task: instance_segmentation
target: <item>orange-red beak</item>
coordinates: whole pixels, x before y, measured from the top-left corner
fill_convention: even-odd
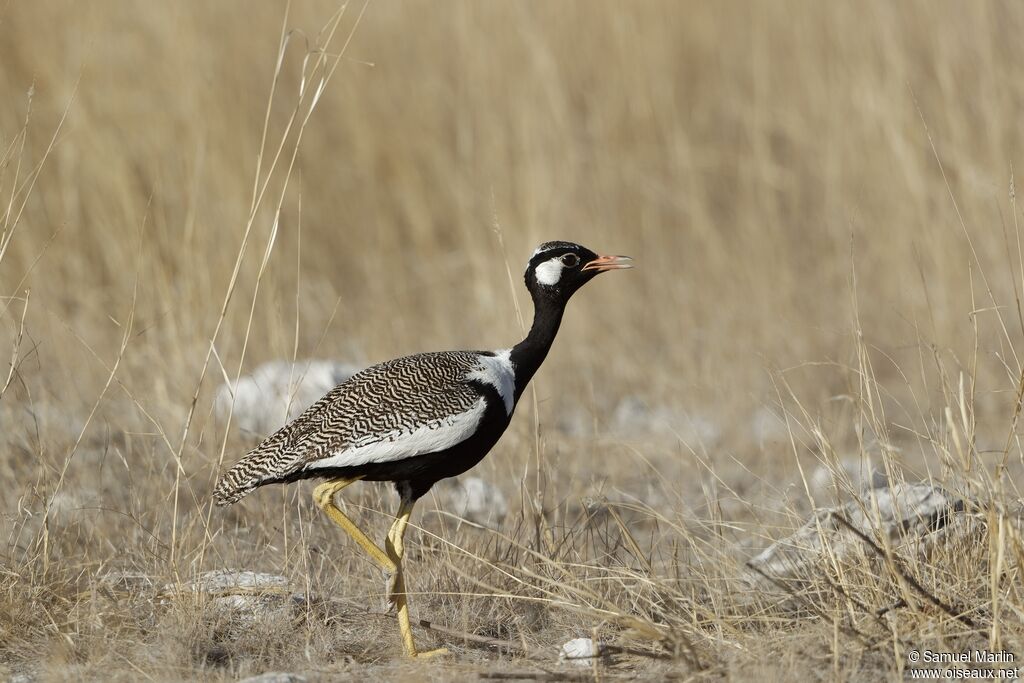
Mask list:
[[[624,269],[632,268],[631,257],[618,255],[619,256],[601,256],[585,264],[581,270],[585,271],[592,270],[600,272],[609,270]]]

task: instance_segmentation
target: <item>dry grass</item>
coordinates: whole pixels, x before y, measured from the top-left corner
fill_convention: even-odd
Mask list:
[[[404,675],[393,619],[377,613],[381,579],[312,506],[305,485],[265,490],[228,511],[210,510],[210,488],[219,469],[251,444],[210,415],[215,386],[267,359],[322,356],[367,363],[418,350],[504,346],[520,337],[506,262],[521,306],[520,266],[537,242],[562,237],[638,259],[637,271],[605,276],[573,300],[559,340],[505,439],[477,470],[516,502],[498,530],[477,529],[420,505],[408,561],[415,614],[458,631],[516,641],[524,651],[502,654],[444,637],[458,656],[422,667],[439,681],[485,672],[548,671],[561,641],[592,633],[626,650],[600,677],[901,678],[907,649],[1022,648],[1021,537],[1005,517],[1017,504],[1024,461],[1018,435],[1024,337],[1021,213],[1012,190],[1013,168],[1020,165],[1024,7],[1011,3],[378,2],[297,2],[288,15],[271,3],[8,3],[0,11],[0,198],[0,312],[11,373],[2,371],[0,618],[0,673],[32,671],[39,679],[220,680],[271,669],[294,669],[318,678]],[[822,567],[819,581],[795,596],[753,592],[743,563],[760,548],[799,525],[813,507],[860,495],[843,472],[849,464],[913,481],[931,479],[980,501],[981,533],[928,555],[864,556]],[[241,626],[200,599],[159,600],[156,589],[223,566],[284,573],[313,598],[290,617],[276,611]],[[359,519],[382,536],[394,494],[367,485],[347,497]],[[901,571],[915,577],[950,613],[911,589]],[[118,571],[143,575],[132,589],[110,580]]]

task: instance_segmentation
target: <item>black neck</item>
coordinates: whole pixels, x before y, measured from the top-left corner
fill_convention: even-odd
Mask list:
[[[537,370],[544,360],[556,336],[564,310],[565,303],[542,296],[535,296],[534,301],[534,319],[529,333],[524,340],[511,349],[510,359],[515,369],[515,399],[518,400]]]

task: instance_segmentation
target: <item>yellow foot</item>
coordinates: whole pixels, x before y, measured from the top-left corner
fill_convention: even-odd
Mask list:
[[[411,656],[414,658],[424,658],[449,655],[450,653],[447,648],[442,648],[444,647],[431,650],[415,653]]]

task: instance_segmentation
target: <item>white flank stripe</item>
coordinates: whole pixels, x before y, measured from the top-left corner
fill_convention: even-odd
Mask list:
[[[391,462],[442,451],[458,444],[470,437],[475,433],[486,410],[486,400],[482,397],[470,410],[431,424],[422,426],[410,432],[399,433],[376,442],[344,450],[307,464],[306,469],[312,469],[355,466],[373,463]]]
[[[563,266],[560,257],[555,257],[537,266],[535,272],[538,283],[548,286],[552,286],[558,283],[561,277]]]
[[[511,349],[496,351],[494,356],[479,356],[479,366],[465,376],[467,380],[474,380],[493,386],[498,392],[504,403],[507,415],[511,414],[515,405],[515,373],[510,359]]]

